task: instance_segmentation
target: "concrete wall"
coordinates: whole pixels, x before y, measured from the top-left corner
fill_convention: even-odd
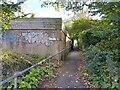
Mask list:
[[[11,22],[12,26],[12,28],[6,32],[2,34],[2,48],[10,50],[14,50],[15,51],[24,53],[29,54],[38,54],[42,56],[48,55],[52,55],[58,52],[64,48],[65,48],[65,36],[61,30],[62,30],[62,20],[58,18],[59,19],[49,18],[44,18],[40,19],[41,18],[37,19],[25,19],[14,21]]]

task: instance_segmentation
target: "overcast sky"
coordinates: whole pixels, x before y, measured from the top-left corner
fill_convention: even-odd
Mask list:
[[[63,20],[71,16],[68,16],[68,14],[66,14],[65,15],[64,10],[61,9],[60,12],[56,11],[53,7],[48,7],[50,8],[42,7],[41,9],[41,5],[43,1],[44,0],[27,0],[24,4],[23,6],[23,10],[27,13],[31,12],[34,13],[35,13],[35,17],[51,17],[58,18],[62,18]]]
[[[42,7],[41,9],[41,5],[44,0],[26,0],[26,1],[22,6],[24,12],[27,13],[34,13],[35,15],[35,17],[45,17],[58,18],[62,18],[64,20],[74,15],[72,12],[70,12],[64,13],[64,10],[62,9],[61,8],[60,12],[56,11],[53,7],[47,7],[49,8]],[[9,1],[13,1],[16,2],[21,0],[11,0]],[[99,17],[97,16],[93,18],[95,18],[95,19]]]

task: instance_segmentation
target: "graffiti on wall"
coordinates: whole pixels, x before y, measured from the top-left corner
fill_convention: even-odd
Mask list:
[[[11,42],[15,42],[17,38],[17,34],[15,32],[7,31],[8,32],[3,33],[2,38],[4,40]]]
[[[30,31],[24,32],[16,33],[12,31],[8,31],[4,33],[2,34],[4,35],[0,34],[0,41],[3,40],[10,42],[19,42],[19,39],[17,38],[23,37],[25,41],[26,42],[30,44],[37,43],[38,44],[42,43],[40,44],[46,44],[44,45],[49,46],[53,44],[53,40],[51,39],[54,39],[55,33],[54,31],[51,36],[50,38],[50,36],[47,32],[43,31],[35,32]]]
[[[54,44],[52,43],[54,42],[49,40],[49,36],[47,32],[42,32],[44,31],[40,32],[22,32],[22,35],[28,43],[35,43],[40,44],[38,43],[45,44],[47,46]]]

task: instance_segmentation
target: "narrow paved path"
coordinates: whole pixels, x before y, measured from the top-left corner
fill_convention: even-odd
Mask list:
[[[76,51],[72,51],[74,52],[71,52],[68,54],[67,59],[61,67],[61,69],[58,76],[57,76],[53,82],[52,81],[48,82],[44,82],[43,84],[43,88],[85,88],[84,84],[81,79],[78,78],[78,73],[79,71],[79,76],[83,74],[82,73],[79,69],[81,61],[80,52]],[[51,83],[55,82],[54,83],[54,84]]]
[[[83,83],[82,82],[78,80],[76,75],[78,71],[79,65],[79,63],[81,59],[79,53],[80,52],[73,52],[69,53],[69,54],[67,58],[67,60],[64,65],[63,65],[61,74],[60,74],[58,78],[57,76],[56,82],[56,86],[62,88],[84,88],[85,87]]]

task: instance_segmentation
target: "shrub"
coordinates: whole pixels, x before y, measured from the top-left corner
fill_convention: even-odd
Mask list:
[[[38,82],[44,78],[44,77],[49,78],[54,78],[55,77],[53,71],[54,73],[54,70],[56,66],[57,65],[52,64],[48,66],[38,66],[35,68],[29,69],[31,70],[27,73],[29,74],[22,75],[22,77],[19,77],[17,81],[18,87],[16,88],[23,89],[21,88],[25,89],[24,88],[28,89],[33,88],[37,88],[38,86]],[[2,87],[2,89],[6,88],[11,89],[13,89],[14,85],[13,80],[7,83],[7,84]]]
[[[98,87],[101,88],[119,88],[119,84],[118,73],[119,68],[118,57],[117,59],[118,55],[118,51],[117,49],[109,50],[104,48],[104,50],[100,45],[102,44],[98,44],[94,46],[90,46],[87,52],[86,51],[85,60],[87,61],[88,65],[87,64],[86,68],[89,74],[91,74],[91,77],[89,79],[93,81],[94,86],[98,88]]]
[[[0,56],[2,59],[2,68],[3,80],[7,78],[8,77],[12,76],[15,72],[21,71],[27,68],[28,67],[29,67],[34,64],[41,61],[42,60],[46,58],[46,56],[40,56],[36,54],[26,55],[27,54],[18,53],[14,51],[6,50],[2,49],[0,52]]]
[[[8,50],[3,50],[3,48],[0,52],[0,56],[2,59],[1,63],[2,61],[2,69],[3,79],[5,79],[10,76],[14,74],[15,72],[20,71],[32,65],[33,58],[26,56],[28,55],[23,54]]]

